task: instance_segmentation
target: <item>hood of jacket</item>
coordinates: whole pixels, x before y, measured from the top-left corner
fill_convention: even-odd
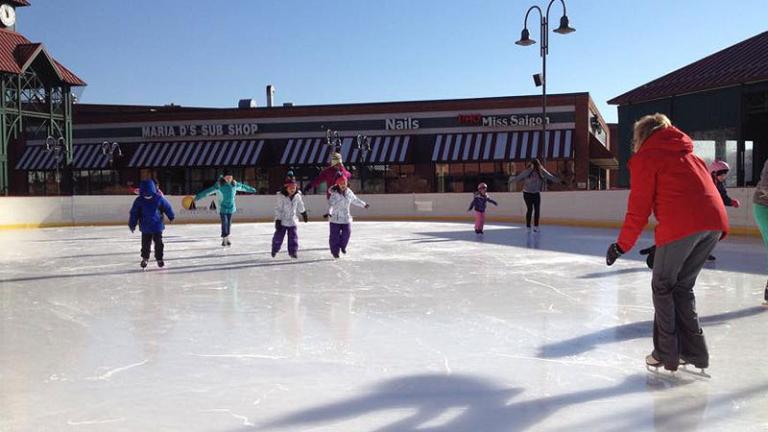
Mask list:
[[[639,153],[644,151],[657,150],[679,153],[693,153],[693,142],[690,137],[680,130],[673,126],[671,126],[655,132],[645,141],[638,152]]]
[[[146,197],[153,196],[157,194],[157,186],[153,180],[143,180],[140,184],[139,190],[141,195]]]

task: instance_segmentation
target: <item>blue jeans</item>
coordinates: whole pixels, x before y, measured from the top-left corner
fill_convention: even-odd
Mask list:
[[[220,213],[221,223],[221,237],[228,237],[230,234],[231,223],[233,214],[229,213]]]

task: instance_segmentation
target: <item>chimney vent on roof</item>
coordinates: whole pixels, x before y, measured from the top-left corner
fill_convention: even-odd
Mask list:
[[[238,104],[238,108],[241,109],[257,108],[257,104],[255,100],[253,99],[240,99]]]
[[[275,88],[272,84],[266,86],[266,95],[267,107],[273,107],[274,105]]]
[[[294,103],[292,102],[284,102],[283,105],[283,107],[293,107],[294,105]]]

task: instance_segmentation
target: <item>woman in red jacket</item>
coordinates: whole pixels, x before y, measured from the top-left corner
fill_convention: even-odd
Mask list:
[[[327,167],[314,179],[304,188],[304,193],[307,194],[311,188],[316,188],[321,184],[325,183],[327,188],[327,197],[330,197],[330,189],[339,177],[344,177],[349,181],[353,175],[344,167],[341,154],[335,151],[331,156],[331,165]]]
[[[652,212],[658,222],[655,231],[656,246],[652,281],[653,301],[655,310],[653,339],[654,351],[646,357],[647,365],[675,371],[680,363],[690,363],[701,369],[708,367],[709,355],[696,312],[693,288],[700,272],[717,242],[727,234],[728,228],[727,214],[717,189],[712,181],[705,162],[693,154],[693,142],[687,135],[673,126],[667,117],[662,114],[644,116],[635,123],[633,140],[636,154],[630,159],[631,188],[626,216],[618,241],[609,247],[606,262],[611,266],[618,257],[627,252],[634,246]]]

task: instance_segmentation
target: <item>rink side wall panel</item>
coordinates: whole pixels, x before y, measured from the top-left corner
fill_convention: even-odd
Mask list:
[[[76,196],[72,197],[0,197],[0,228],[8,229],[69,226],[108,225],[127,225],[128,213],[135,196]],[[461,221],[472,222],[472,216],[467,210],[472,197],[470,193],[434,194],[387,194],[359,196],[372,205],[370,209],[352,208],[356,220],[392,220]],[[568,225],[603,227],[619,227],[623,221],[629,190],[587,191],[545,192],[542,197],[542,223]],[[266,195],[243,195],[238,197],[238,210],[234,221],[246,222],[272,221],[275,197]],[[731,188],[728,194],[744,203],[740,209],[728,208],[732,232],[736,234],[759,234],[752,216],[752,188]],[[525,208],[521,193],[493,193],[492,197],[500,203],[498,207],[488,206],[487,217],[489,221],[504,222],[520,222],[524,220]],[[197,210],[184,210],[181,205],[182,196],[168,196],[177,214],[177,223],[218,223],[218,214],[209,208],[213,198],[201,200]],[[310,195],[304,197],[311,220],[321,220],[326,210],[326,195]]]

